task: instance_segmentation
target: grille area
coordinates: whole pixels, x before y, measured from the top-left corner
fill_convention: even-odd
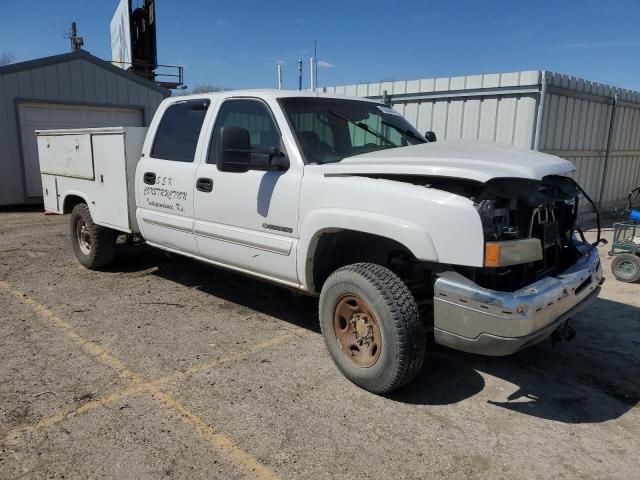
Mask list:
[[[557,221],[552,221],[547,223],[543,227],[543,245],[545,249],[549,247],[557,244],[559,239],[559,226]]]

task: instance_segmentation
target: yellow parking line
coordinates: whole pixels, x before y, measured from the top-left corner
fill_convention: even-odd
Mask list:
[[[86,413],[90,412],[98,408],[110,405],[125,397],[144,391],[149,391],[149,384],[155,386],[168,384],[185,378],[196,373],[208,370],[217,366],[234,361],[243,360],[252,354],[274,346],[289,338],[306,332],[297,332],[297,331],[278,336],[258,343],[249,350],[233,355],[208,362],[203,362],[192,367],[182,372],[173,373],[148,382],[132,382],[130,386],[114,393],[108,394],[88,402],[73,410],[62,412],[42,420],[33,426],[26,428],[26,430],[33,431],[49,428],[61,422],[70,416]]]
[[[145,385],[137,383],[132,383],[132,385],[117,392],[103,396],[99,398],[86,403],[73,410],[60,413],[44,419],[32,426],[24,428],[27,431],[36,431],[53,427],[64,420],[68,417],[90,412],[99,408],[107,406],[123,398],[146,390]]]
[[[30,298],[26,293],[14,288],[5,281],[0,281],[0,287],[11,293],[23,303],[32,307],[34,311],[48,320],[55,326],[62,330],[66,336],[75,341],[84,350],[99,360],[100,362],[114,370],[118,375],[127,380],[134,381],[143,382],[144,378],[130,370],[117,358],[106,349],[84,338],[74,331],[71,325],[65,321],[49,309],[43,305]]]
[[[159,385],[173,382],[187,377],[196,373],[210,369],[222,364],[244,359],[253,354],[274,346],[292,337],[302,335],[307,332],[302,329],[297,329],[293,332],[290,332],[258,343],[248,350],[220,359],[195,365],[183,371],[165,376],[152,381],[151,383],[155,385]]]
[[[223,434],[217,432],[199,417],[171,395],[162,391],[151,381],[132,371],[122,362],[105,348],[97,345],[78,334],[73,327],[45,306],[32,299],[25,293],[13,287],[5,281],[0,281],[0,287],[12,294],[22,302],[30,306],[39,314],[61,330],[71,339],[79,344],[81,348],[115,371],[123,378],[129,380],[130,385],[122,391],[107,396],[88,403],[69,413],[62,413],[39,422],[40,428],[55,425],[71,414],[89,411],[101,406],[138,391],[147,391],[157,399],[162,406],[179,414],[179,418],[189,425],[211,445],[224,452],[237,466],[261,480],[268,480],[277,478],[274,472],[243,450],[232,440]],[[178,379],[200,370],[195,366],[187,371],[169,376]],[[210,362],[206,365],[220,364],[219,360],[215,362]],[[205,370],[204,364],[201,368]],[[267,341],[262,343],[271,343]]]
[[[241,448],[227,436],[217,432],[206,423],[198,416],[194,414],[180,402],[171,395],[162,391],[153,385],[149,387],[149,392],[163,405],[167,408],[174,411],[179,414],[181,419],[190,425],[209,443],[226,453],[229,458],[237,465],[247,472],[262,480],[273,479],[278,478],[275,473]]]

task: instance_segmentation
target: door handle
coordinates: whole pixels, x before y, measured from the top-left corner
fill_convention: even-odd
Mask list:
[[[213,188],[213,180],[209,178],[198,178],[196,182],[196,189],[199,191],[207,193],[211,192]]]
[[[144,173],[143,178],[144,183],[151,185],[155,185],[156,179],[156,174],[152,172],[148,172]]]

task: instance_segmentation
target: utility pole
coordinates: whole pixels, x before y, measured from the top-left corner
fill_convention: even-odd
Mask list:
[[[318,67],[317,48],[317,42],[318,41],[314,40],[314,87],[317,87],[318,81]]]
[[[311,91],[315,91],[316,87],[315,80],[315,58],[311,56],[310,61],[310,89]]]
[[[83,38],[77,35],[77,29],[76,22],[72,22],[70,31],[64,36],[70,39],[71,47],[71,53],[81,49],[84,44]]]

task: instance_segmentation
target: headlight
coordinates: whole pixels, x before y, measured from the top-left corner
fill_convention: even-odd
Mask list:
[[[526,263],[536,261],[543,258],[542,248],[540,240],[536,238],[527,238],[529,239],[512,240],[497,242],[485,242],[485,261],[484,263],[486,267],[502,267]]]

